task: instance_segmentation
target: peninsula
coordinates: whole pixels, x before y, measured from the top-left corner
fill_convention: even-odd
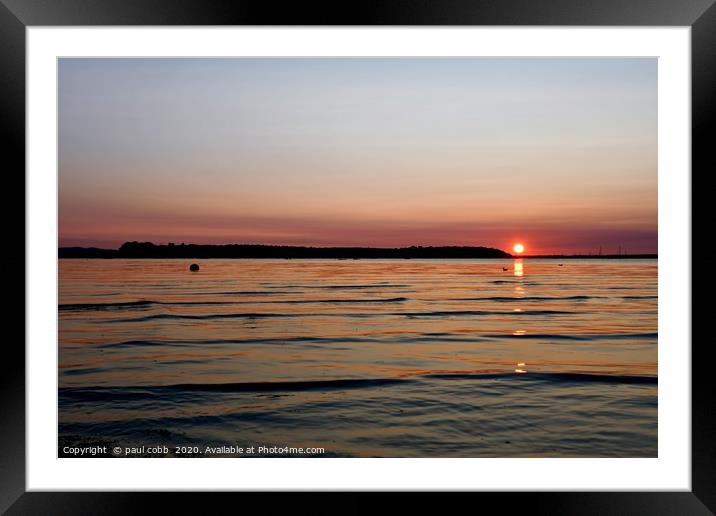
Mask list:
[[[415,246],[398,248],[350,247],[313,247],[246,244],[209,245],[197,244],[173,244],[159,245],[149,242],[134,242],[125,242],[119,249],[102,249],[94,247],[59,247],[58,252],[59,258],[187,258],[288,259],[462,259],[489,258],[511,258],[509,254],[497,248],[465,246]]]

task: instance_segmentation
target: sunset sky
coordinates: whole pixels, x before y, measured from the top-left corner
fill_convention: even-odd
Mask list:
[[[253,243],[330,246],[482,245],[510,250],[515,241],[525,242],[527,254],[556,253],[616,252],[618,246],[630,253],[657,251],[657,60],[649,58],[408,58],[66,59],[59,60],[59,244],[114,248],[129,240],[187,243]]]

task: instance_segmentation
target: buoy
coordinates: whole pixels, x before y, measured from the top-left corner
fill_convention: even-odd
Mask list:
[[[190,271],[199,271],[199,265],[195,263],[194,263],[189,266]]]

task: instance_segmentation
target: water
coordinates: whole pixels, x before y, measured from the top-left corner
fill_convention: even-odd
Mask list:
[[[323,457],[557,457],[582,456],[655,457],[657,453],[657,260],[524,260],[202,260],[200,272],[191,273],[185,260],[60,260],[59,273],[59,416],[60,454],[66,444],[138,446],[167,445],[170,456],[185,454],[172,446],[197,446],[203,456],[207,446],[279,446],[324,448]]]

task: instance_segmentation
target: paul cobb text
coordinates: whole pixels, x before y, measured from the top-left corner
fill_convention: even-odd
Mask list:
[[[310,456],[321,455],[325,453],[325,448],[321,447],[266,446],[240,446],[236,445],[204,446],[185,445],[171,446],[164,445],[120,446],[65,446],[61,448],[63,456],[80,457],[112,456],[119,457],[165,457],[180,456],[189,457],[206,456],[210,457],[227,456],[252,456],[259,457],[288,455],[293,456]]]

